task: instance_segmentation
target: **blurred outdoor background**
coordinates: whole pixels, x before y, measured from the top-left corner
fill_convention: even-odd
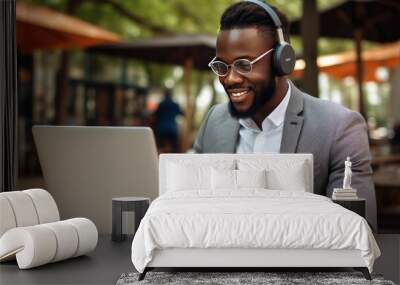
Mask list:
[[[31,126],[39,124],[110,126],[151,126],[156,133],[159,152],[185,152],[190,149],[204,115],[213,104],[228,100],[216,77],[206,66],[215,55],[215,39],[219,26],[219,18],[227,6],[237,1],[227,0],[17,0],[18,96],[18,159],[19,171],[18,188],[37,187],[44,184],[32,136]],[[392,0],[370,1],[314,0],[271,0],[267,2],[285,12],[292,24],[291,40],[298,57],[296,69],[291,78],[303,91],[326,100],[330,100],[360,112],[368,123],[378,207],[379,231],[400,232],[400,1]],[[160,134],[165,116],[177,120],[177,140],[168,136],[162,140]],[[165,110],[158,109],[166,92],[179,105]]]

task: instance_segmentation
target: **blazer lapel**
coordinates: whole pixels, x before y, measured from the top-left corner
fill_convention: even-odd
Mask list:
[[[304,99],[301,91],[296,88],[290,81],[288,81],[291,86],[291,95],[285,116],[281,145],[280,150],[281,153],[296,153],[299,137],[302,129],[303,123],[303,103]]]
[[[239,125],[238,120],[231,117],[228,118],[228,119],[223,122],[221,122],[221,130],[225,131],[221,131],[219,139],[216,142],[215,148],[216,152],[227,153],[235,153],[236,149],[236,145],[238,140],[240,123]]]

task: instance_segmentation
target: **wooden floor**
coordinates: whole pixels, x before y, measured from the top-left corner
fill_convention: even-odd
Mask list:
[[[99,241],[96,250],[85,256],[83,256],[27,270],[19,270],[16,262],[9,262],[0,264],[0,285],[29,284],[115,284],[122,273],[134,271],[130,256],[131,239],[120,243],[112,242],[109,235],[103,235],[99,237]]]

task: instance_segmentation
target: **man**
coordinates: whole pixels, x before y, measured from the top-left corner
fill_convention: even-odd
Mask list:
[[[178,104],[172,100],[172,92],[170,89],[166,89],[164,95],[164,99],[160,103],[157,109],[154,114],[155,119],[155,123],[156,133],[159,145],[162,151],[160,152],[178,152],[179,148],[178,139],[179,141],[178,126],[176,121],[176,117],[183,114]]]
[[[352,187],[357,189],[360,197],[367,199],[367,220],[376,230],[376,202],[370,163],[371,157],[369,148],[365,122],[361,115],[334,103],[318,99],[301,92],[284,76],[277,76],[272,66],[271,58],[277,43],[276,27],[269,14],[260,6],[250,2],[239,2],[228,8],[221,17],[219,33],[217,39],[216,56],[209,65],[219,75],[219,79],[229,97],[229,102],[213,106],[204,120],[194,144],[195,151],[199,153],[250,153],[265,152],[298,153],[312,153],[314,157],[314,193],[331,197],[333,189],[342,187],[345,159],[350,156],[353,174]],[[274,8],[282,23],[284,38],[288,41],[288,22],[285,16]]]

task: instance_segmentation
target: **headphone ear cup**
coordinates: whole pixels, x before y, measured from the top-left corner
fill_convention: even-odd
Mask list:
[[[286,43],[278,43],[274,49],[273,57],[272,60],[272,64],[275,75],[276,76],[281,77],[279,76],[284,76],[290,74],[294,70],[296,59],[294,50],[290,44]]]

